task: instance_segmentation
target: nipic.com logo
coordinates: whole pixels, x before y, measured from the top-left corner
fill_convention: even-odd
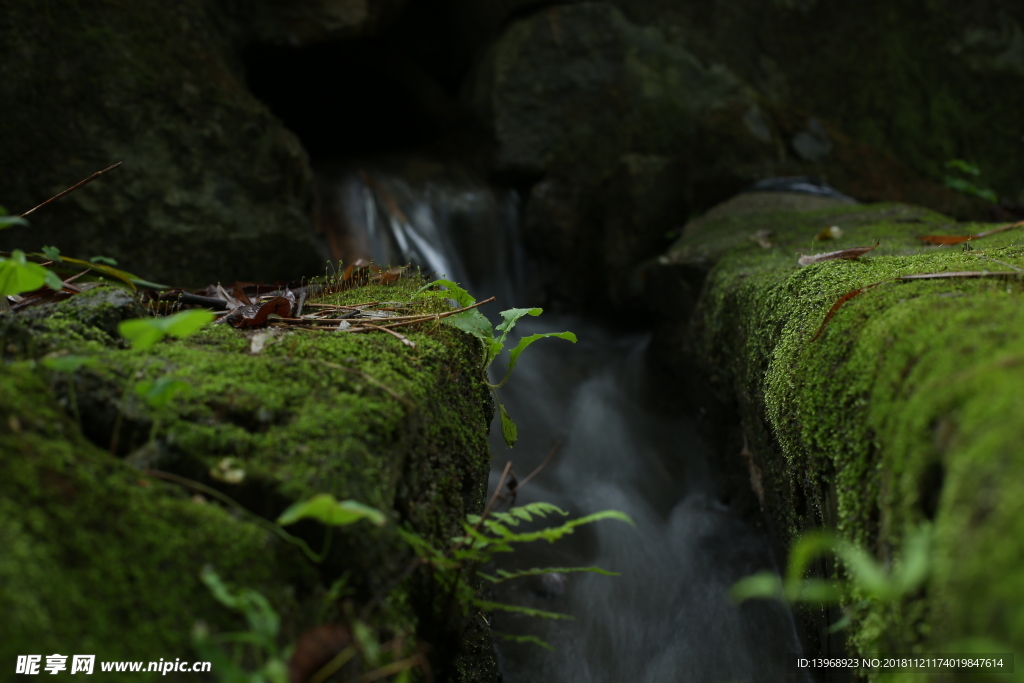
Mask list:
[[[171,672],[190,673],[211,672],[211,663],[207,661],[188,662],[180,659],[152,661],[100,661],[97,666],[96,655],[68,655],[55,654],[51,655],[17,655],[15,674],[29,675],[66,673],[92,675],[94,671],[135,673],[140,672],[159,673],[164,676]]]
[[[45,667],[42,663],[43,655],[18,655],[16,666],[16,674],[38,674],[42,671],[49,674],[55,674],[68,670],[68,656],[56,654],[46,656]],[[70,669],[71,674],[81,673],[92,674],[94,670],[95,655],[72,655]]]

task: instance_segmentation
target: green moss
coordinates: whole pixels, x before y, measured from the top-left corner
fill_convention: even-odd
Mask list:
[[[212,324],[186,340],[169,339],[144,352],[73,339],[63,348],[92,356],[93,364],[65,376],[23,360],[0,371],[0,408],[9,408],[21,396],[33,397],[13,414],[15,427],[0,436],[0,446],[13,476],[0,477],[0,491],[19,490],[3,502],[7,521],[0,531],[12,550],[0,576],[13,576],[23,564],[25,573],[10,580],[24,589],[11,597],[14,622],[34,634],[56,620],[62,624],[47,641],[50,653],[90,639],[86,615],[95,600],[109,600],[109,625],[95,632],[116,644],[115,630],[136,630],[135,617],[125,605],[139,599],[147,623],[137,644],[101,651],[142,659],[185,655],[193,619],[210,618],[217,629],[236,617],[220,613],[198,581],[198,569],[208,561],[231,584],[259,589],[289,614],[300,604],[289,588],[293,575],[306,581],[299,597],[318,594],[337,577],[347,573],[357,603],[382,595],[369,616],[370,625],[388,632],[413,633],[444,651],[460,628],[425,576],[398,582],[413,556],[395,532],[395,524],[407,523],[442,548],[468,513],[481,509],[490,459],[487,438],[492,409],[481,366],[481,347],[476,339],[449,326],[432,323],[404,330],[414,349],[388,334],[283,330],[268,339],[260,354],[251,353],[252,333]],[[72,385],[83,412],[84,432],[105,450],[116,428],[121,453],[135,467],[167,471],[218,489],[255,515],[274,520],[290,503],[324,492],[391,511],[395,523],[379,529],[365,524],[335,531],[326,561],[314,567],[291,545],[283,545],[247,518],[213,503],[193,503],[193,490],[148,480],[87,440],[57,406],[69,406]],[[169,406],[153,410],[131,390],[137,381],[171,375],[189,385]],[[338,295],[348,301],[407,300],[421,283],[410,279],[395,286],[354,290]],[[35,481],[51,475],[20,469],[19,458],[62,474],[55,480],[56,493],[75,490],[64,508]],[[322,527],[307,521],[289,529],[318,550],[326,540]],[[242,483],[226,483],[215,476],[219,462],[229,455],[246,474]],[[70,322],[87,307],[41,316],[41,336],[66,312],[70,323],[95,332],[95,326]],[[92,588],[107,564],[110,578],[101,588]],[[48,430],[45,443],[36,447],[35,428]],[[45,565],[52,568],[41,583],[35,576]],[[89,543],[103,546],[85,561]],[[313,625],[304,611],[297,628]],[[15,642],[29,653],[27,634]]]
[[[286,638],[295,638],[294,626],[315,575],[296,552],[259,527],[238,519],[217,505],[196,502],[179,489],[144,479],[83,439],[72,422],[56,408],[54,397],[28,364],[5,367],[0,375],[0,478],[3,494],[0,498],[0,541],[5,549],[0,559],[0,610],[5,615],[0,633],[4,657],[13,661],[15,654],[95,654],[99,660],[193,659],[189,635],[196,620],[206,620],[218,632],[241,627],[240,619],[219,605],[199,581],[199,571],[207,563],[232,580],[264,592],[284,615]]]
[[[1024,460],[1018,453],[1024,430],[1020,364],[1024,356],[1024,315],[1021,304],[1024,235],[1013,230],[973,242],[974,250],[921,245],[914,234],[970,234],[991,226],[953,225],[945,218],[900,205],[876,205],[801,212],[744,212],[713,218],[687,233],[667,262],[721,258],[710,272],[698,310],[699,348],[737,392],[748,423],[767,427],[758,448],[771,510],[790,536],[811,525],[832,525],[888,562],[899,562],[899,550],[909,529],[930,519],[936,526],[934,573],[925,596],[910,596],[900,606],[861,608],[850,638],[855,652],[908,651],[918,647],[940,647],[967,637],[984,636],[1012,645],[1024,645],[1024,620],[1019,609],[1024,599],[1024,501],[1019,482],[1024,480]],[[881,246],[860,260],[834,260],[800,268],[796,252],[812,253],[873,244]],[[988,270],[1008,273],[1005,278],[892,281],[897,276],[918,273]],[[814,235],[831,224],[845,229],[841,241],[814,242]],[[749,239],[759,229],[773,229],[773,247],[765,249]],[[877,283],[842,305],[822,328],[828,310],[845,294]]]

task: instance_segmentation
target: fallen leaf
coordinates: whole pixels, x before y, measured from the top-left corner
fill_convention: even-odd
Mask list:
[[[985,237],[1012,229],[1024,226],[1024,220],[1014,223],[998,227],[990,230],[968,235],[923,235],[917,236],[918,240],[931,244],[945,245],[946,244],[956,244]]]
[[[812,255],[801,255],[798,261],[799,265],[804,266],[835,259],[855,259],[871,251],[880,245],[877,241],[873,246],[867,247],[857,247]]]
[[[827,313],[811,341],[815,341],[823,332],[826,325],[834,316],[842,305],[851,299],[869,289],[879,283],[875,283],[866,287],[854,290],[845,294],[834,303]]]
[[[277,296],[261,304],[254,304],[237,308],[225,317],[226,321],[234,327],[239,328],[250,328],[266,326],[269,316],[274,315],[282,317],[290,317],[292,304],[285,296]]]

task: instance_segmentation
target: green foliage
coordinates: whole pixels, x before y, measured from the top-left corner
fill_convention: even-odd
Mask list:
[[[146,350],[169,335],[179,338],[184,338],[192,334],[208,323],[213,321],[214,315],[210,311],[197,309],[183,312],[166,317],[132,319],[121,322],[118,327],[120,334],[131,343],[133,350]]]
[[[947,187],[961,192],[979,197],[993,203],[998,202],[998,197],[993,190],[981,187],[970,178],[978,178],[981,172],[978,166],[961,159],[953,159],[946,162],[945,167],[950,170],[957,172],[962,175],[947,175],[944,179],[944,183]]]
[[[308,500],[297,502],[285,510],[277,519],[277,523],[281,525],[289,525],[305,518],[311,518],[330,526],[345,526],[353,524],[363,519],[367,520],[378,526],[383,526],[387,520],[386,515],[375,508],[351,500],[337,501],[331,494],[319,494]]]
[[[514,545],[544,540],[552,543],[574,532],[576,527],[606,519],[615,519],[633,525],[632,520],[626,514],[613,510],[603,511],[568,521],[562,524],[529,531],[519,531],[514,528],[523,523],[545,518],[552,514],[567,516],[567,512],[549,503],[539,502],[512,508],[507,512],[494,512],[486,519],[471,514],[463,524],[465,534],[452,539],[453,545],[444,551],[434,547],[408,528],[399,530],[401,535],[417,554],[420,560],[434,568],[436,581],[455,596],[465,615],[473,608],[485,611],[501,610],[526,616],[553,619],[572,618],[562,614],[484,600],[477,598],[472,579],[477,576],[494,584],[518,578],[554,573],[589,572],[612,576],[618,575],[597,567],[556,567],[534,568],[512,572],[500,570],[494,576],[476,572],[477,567],[489,563],[497,553],[512,552]],[[529,642],[543,643],[537,639],[529,638]]]
[[[918,528],[909,535],[902,552],[902,561],[889,572],[865,549],[830,532],[821,531],[805,534],[796,541],[791,550],[785,578],[781,579],[774,572],[761,572],[740,580],[731,588],[730,595],[738,602],[754,598],[775,598],[791,603],[837,603],[855,598],[884,602],[894,602],[918,589],[927,577],[930,570],[931,528],[926,525]],[[806,571],[815,559],[826,553],[834,553],[842,562],[850,579],[846,582],[804,578]]]
[[[454,597],[464,616],[472,609],[487,611],[502,610],[527,616],[551,619],[569,619],[568,615],[484,600],[477,597],[473,579],[477,576],[494,584],[518,578],[554,573],[589,572],[611,576],[618,574],[596,567],[562,567],[534,568],[512,572],[500,570],[494,575],[478,573],[476,568],[491,561],[496,553],[513,551],[513,545],[544,540],[552,543],[574,532],[576,527],[606,519],[615,519],[633,525],[632,520],[626,514],[612,510],[604,511],[567,521],[563,524],[529,531],[515,530],[523,522],[531,522],[553,514],[568,516],[567,512],[549,503],[539,502],[512,508],[507,512],[493,512],[486,518],[470,514],[463,524],[464,534],[452,539],[452,546],[440,550],[409,527],[398,527],[399,535],[417,555],[418,561],[433,568],[435,579],[442,589]],[[346,526],[366,518],[379,525],[386,521],[386,516],[378,510],[352,501],[335,501],[332,496],[321,494],[307,501],[294,504],[278,518],[278,524],[291,524],[303,518],[315,519],[329,526]],[[513,638],[545,645],[538,638]]]
[[[495,329],[484,315],[474,308],[446,318],[447,323],[473,335],[481,341],[485,352],[483,367],[487,369],[504,348],[508,336],[518,320],[528,315],[539,316],[544,311],[540,308],[510,309],[499,313],[504,320]],[[504,376],[496,385],[490,385],[497,404],[503,438],[510,448],[518,439],[517,429],[506,408],[498,401],[496,390],[507,382],[522,352],[533,343],[541,338],[554,337],[564,339],[573,343],[577,341],[575,334],[567,332],[539,333],[522,338],[510,353]],[[418,293],[424,296],[454,300],[461,308],[473,305],[476,301],[467,291],[451,280],[439,279],[421,288]]]
[[[28,222],[19,216],[10,216],[4,207],[0,206],[0,230],[16,226],[27,226]]]
[[[138,382],[134,388],[136,394],[143,398],[150,407],[156,409],[164,407],[169,404],[178,393],[189,387],[187,383],[168,375],[161,377],[154,381],[146,380]]]
[[[28,261],[24,253],[20,250],[14,250],[8,258],[0,257],[0,296],[10,296],[37,289],[45,284],[55,290],[61,290],[63,285],[59,276],[39,264]]]
[[[200,655],[212,664],[212,668],[218,675],[221,683],[288,683],[288,653],[279,652],[277,641],[280,624],[279,616],[266,598],[257,591],[244,588],[234,591],[224,584],[217,573],[211,567],[205,567],[199,576],[220,604],[243,614],[249,628],[244,632],[210,635],[204,623],[197,623],[193,630],[193,643]],[[254,672],[246,671],[242,663],[247,648],[250,655],[257,663],[259,668]],[[229,655],[221,646],[233,643],[233,652]]]

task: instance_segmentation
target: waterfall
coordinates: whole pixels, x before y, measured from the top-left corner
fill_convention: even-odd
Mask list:
[[[517,333],[574,330],[580,341],[541,340],[524,353],[500,397],[519,426],[520,442],[509,451],[494,426],[492,489],[508,459],[521,479],[554,453],[549,465],[518,494],[516,504],[547,500],[578,516],[606,509],[622,510],[636,522],[635,528],[613,520],[586,526],[556,544],[533,543],[501,558],[501,568],[510,570],[541,566],[598,566],[621,574],[618,578],[584,573],[550,575],[502,583],[495,600],[572,615],[573,621],[547,621],[505,613],[493,615],[494,631],[539,637],[555,647],[551,652],[532,644],[496,640],[504,683],[603,683],[689,681],[777,681],[794,677],[787,658],[801,649],[790,611],[781,603],[758,601],[735,605],[726,593],[735,581],[756,571],[774,568],[766,538],[718,500],[712,464],[717,452],[699,415],[675,415],[657,398],[670,388],[648,367],[645,354],[650,335],[617,331],[601,321],[548,313],[520,321]],[[500,309],[536,305],[526,290],[526,264],[518,238],[520,204],[514,192],[494,188],[459,170],[420,163],[396,171],[393,167],[334,169],[320,176],[324,228],[336,256],[371,258],[380,264],[414,262],[426,270],[456,279],[479,298],[497,295]]]

